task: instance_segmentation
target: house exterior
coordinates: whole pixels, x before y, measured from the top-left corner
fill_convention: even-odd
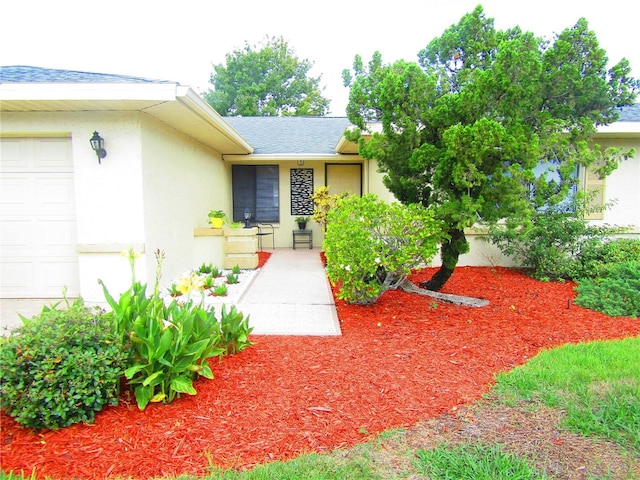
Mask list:
[[[268,225],[274,236],[263,237],[263,247],[291,247],[296,217],[310,215],[312,207],[307,196],[316,186],[329,185],[332,192],[373,193],[390,202],[394,196],[385,188],[375,162],[360,158],[355,145],[344,140],[343,131],[351,125],[345,117],[221,117],[193,90],[178,83],[125,76],[19,66],[0,67],[0,168],[1,190],[0,215],[0,298],[58,298],[66,286],[68,297],[82,296],[87,302],[102,302],[104,298],[97,279],[102,279],[113,294],[124,291],[130,285],[131,271],[121,253],[130,247],[141,254],[136,263],[136,278],[153,286],[156,273],[156,250],[164,252],[162,274],[165,283],[179,274],[204,262],[222,265],[224,253],[222,234],[207,227],[207,213],[212,209],[223,209],[231,219],[242,220],[246,208],[250,211],[252,224]],[[603,201],[618,200],[615,206],[593,222],[632,225],[635,235],[640,232],[640,105],[622,110],[620,122],[601,129],[597,140],[604,145],[635,147],[636,154],[605,180]],[[471,234],[472,252],[461,258],[461,265],[509,264],[497,251]],[[107,156],[99,160],[89,141],[95,131],[103,138]],[[310,222],[315,245],[321,245],[323,235],[318,225]],[[586,188],[593,188],[599,180],[583,174]]]

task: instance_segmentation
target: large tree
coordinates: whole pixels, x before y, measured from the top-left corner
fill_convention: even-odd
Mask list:
[[[226,65],[216,65],[210,79],[211,89],[204,94],[206,101],[223,116],[322,116],[328,113],[330,101],[322,96],[320,85],[321,77],[309,77],[309,71],[313,65],[308,59],[298,60],[294,51],[282,37],[275,38],[267,37],[260,46],[251,46],[247,44],[243,48],[226,55]]]
[[[345,70],[342,77],[351,90],[346,114],[357,128],[348,135],[358,141],[361,156],[377,161],[390,191],[403,203],[419,203],[434,210],[447,227],[446,238],[441,248],[442,266],[422,287],[439,291],[452,274],[460,256],[470,249],[464,230],[479,222],[493,222],[505,218],[525,221],[534,208],[561,202],[575,187],[577,166],[597,165],[602,175],[609,174],[628,153],[612,149],[604,150],[589,141],[598,126],[617,120],[616,107],[632,104],[639,88],[639,82],[631,78],[628,61],[624,59],[607,71],[607,56],[583,18],[552,41],[546,41],[516,27],[506,31],[496,31],[493,20],[486,17],[479,6],[418,53],[419,64],[401,61],[385,66],[378,51],[365,68],[360,56],[355,57],[353,72]],[[381,130],[370,134],[370,124],[381,124]]]

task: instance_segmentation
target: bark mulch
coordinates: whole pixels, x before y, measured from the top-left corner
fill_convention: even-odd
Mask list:
[[[30,473],[35,466],[38,477],[102,479],[111,476],[142,478],[184,474],[205,475],[210,464],[222,467],[249,468],[258,463],[290,459],[311,450],[320,452],[354,445],[383,430],[395,427],[406,427],[457,410],[480,399],[491,387],[495,374],[522,364],[543,349],[570,343],[640,335],[640,320],[628,318],[612,318],[573,305],[574,283],[540,283],[513,269],[481,267],[458,267],[443,292],[489,299],[491,305],[480,308],[456,306],[437,302],[428,297],[397,291],[386,292],[375,306],[353,306],[336,301],[343,334],[340,338],[253,336],[254,345],[238,355],[212,362],[215,379],[196,381],[197,396],[184,396],[170,405],[153,405],[140,412],[132,398],[125,393],[117,407],[110,407],[99,413],[93,425],[76,425],[57,431],[34,432],[21,427],[3,413],[0,452],[3,470]],[[434,271],[426,268],[411,277],[416,283],[427,279]]]

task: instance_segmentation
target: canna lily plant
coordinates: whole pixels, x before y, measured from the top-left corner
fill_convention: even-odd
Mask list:
[[[191,299],[182,305],[173,300],[167,304],[159,294],[159,284],[164,254],[157,250],[156,255],[157,264],[156,283],[152,294],[147,297],[146,286],[135,280],[135,253],[130,249],[127,255],[132,271],[132,286],[116,300],[110,294],[105,284],[101,281],[105,297],[112,310],[114,331],[120,336],[128,347],[129,354],[125,374],[134,393],[139,408],[143,410],[149,403],[158,402],[169,403],[182,394],[193,395],[197,393],[193,383],[197,377],[214,378],[207,359],[241,350],[251,344],[247,338],[250,330],[247,319],[233,307],[228,313],[223,305],[221,320],[216,319],[213,309],[205,309],[203,303],[194,303]],[[188,295],[192,291],[203,291],[205,281],[203,276],[195,274],[183,276],[176,284],[176,290]]]

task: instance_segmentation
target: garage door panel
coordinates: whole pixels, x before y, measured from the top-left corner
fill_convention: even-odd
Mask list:
[[[44,215],[60,215],[69,216],[74,214],[74,202],[73,179],[72,175],[51,174],[46,176],[41,175],[36,178],[35,183],[37,207]]]
[[[71,156],[69,152],[69,143],[67,139],[45,139],[37,139],[34,143],[34,170],[39,171],[55,172],[58,171],[70,171],[70,167],[72,167]]]
[[[0,139],[0,157],[2,161],[1,166],[3,172],[10,171],[20,171],[24,172],[29,170],[30,156],[25,153],[29,146],[23,139],[2,138],[4,139]]]
[[[35,276],[35,259],[13,260],[3,260],[0,278],[2,286],[2,296],[6,298],[17,297],[29,297],[34,289],[33,284]]]
[[[49,258],[36,257],[29,259],[15,259],[2,262],[1,278],[2,282],[2,297],[7,298],[57,298],[61,297],[66,287],[68,296],[73,297],[80,295],[77,287],[79,283],[78,274],[78,264],[75,258],[63,257],[54,261]]]
[[[16,220],[6,220],[2,222],[2,232],[0,245],[3,256],[10,253],[23,252],[34,249],[36,237],[32,233],[34,229],[33,222],[29,220]]]
[[[33,192],[35,192],[34,181],[28,174],[3,173],[1,182],[0,183],[2,192],[0,194],[0,211],[3,217],[10,216],[15,216],[32,215],[35,210],[37,202]]]

